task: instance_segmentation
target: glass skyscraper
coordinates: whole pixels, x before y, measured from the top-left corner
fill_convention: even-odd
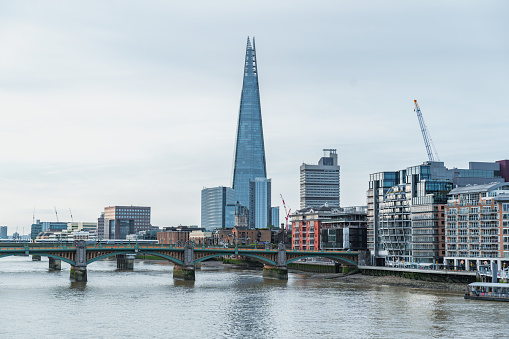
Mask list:
[[[229,211],[227,211],[227,206],[235,203],[234,198],[236,197],[233,189],[228,187],[218,186],[220,187],[204,188],[201,192],[201,226],[209,230],[220,228],[224,228],[229,226],[233,227],[235,215],[231,216]]]
[[[248,36],[245,60],[243,86],[242,90],[238,122],[232,186],[235,191],[235,198],[240,204],[249,208],[249,189],[250,181],[254,181],[257,178],[267,178],[261,113],[258,78],[256,54],[254,37],[252,46]]]

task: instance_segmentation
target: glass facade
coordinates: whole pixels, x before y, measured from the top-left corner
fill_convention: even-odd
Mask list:
[[[409,167],[404,170],[396,172],[383,172],[371,174],[367,195],[368,209],[368,247],[372,255],[372,263],[379,265],[396,265],[409,262],[418,263],[440,263],[445,255],[445,245],[444,212],[449,193],[455,185],[480,185],[490,182],[504,180],[497,177],[499,165],[495,163],[484,163],[478,162],[469,164],[469,169],[447,169],[443,162],[426,162],[421,165]],[[467,198],[477,203],[479,197],[475,196]]]
[[[271,180],[264,178],[255,178],[255,180],[250,181],[249,194],[249,228],[265,228],[272,223],[271,214]]]
[[[252,46],[248,36],[244,69],[244,76],[238,121],[232,186],[235,191],[236,199],[240,204],[249,208],[249,183],[257,178],[266,178],[266,164],[262,124],[260,101],[258,79],[256,55],[254,37]]]
[[[232,188],[219,186],[221,187],[204,188],[201,193],[201,226],[207,229],[207,230],[227,227],[227,224],[231,225],[234,221],[234,213],[232,217],[228,218],[227,207],[229,205],[234,204],[235,194]]]
[[[279,218],[279,207],[272,207],[271,210],[271,225],[275,226],[276,227],[280,227]]]

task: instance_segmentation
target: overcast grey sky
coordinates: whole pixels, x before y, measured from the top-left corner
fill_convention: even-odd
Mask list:
[[[0,6],[0,83],[0,225],[9,225],[9,232],[29,230],[35,205],[35,218],[47,221],[55,219],[53,207],[58,208],[60,220],[70,220],[69,207],[76,221],[93,221],[107,205],[143,205],[152,207],[152,225],[200,224],[200,193],[202,188],[230,184],[246,39],[248,35],[256,38],[268,177],[272,178],[273,205],[280,205],[279,193],[295,211],[299,203],[299,167],[302,162],[317,163],[324,148],[338,148],[341,168],[341,200],[343,206],[364,204],[369,174],[378,171],[400,169],[426,161],[427,157],[412,101],[417,99],[441,159],[450,167],[466,168],[469,161],[493,161],[509,158],[507,101],[509,70],[509,1],[192,1],[1,1]]]

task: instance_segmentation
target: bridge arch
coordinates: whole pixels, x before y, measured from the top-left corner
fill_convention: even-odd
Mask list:
[[[277,266],[277,264],[276,262],[262,256],[257,255],[248,253],[249,254],[242,253],[241,255],[243,256],[252,258],[256,260],[257,261],[273,266]]]
[[[273,261],[269,259],[259,255],[248,253],[240,253],[238,254],[245,257],[249,257],[255,260],[264,264],[275,266],[278,265]],[[195,264],[218,257],[224,256],[227,255],[232,255],[229,253],[216,253],[198,259],[194,261],[194,265]]]
[[[355,262],[350,260],[342,257],[338,257],[331,255],[328,256],[323,253],[319,254],[321,255],[304,255],[296,257],[293,258],[287,261],[287,265],[301,259],[312,258],[321,257],[329,259],[334,261],[337,262],[353,266],[357,266],[359,265]]]
[[[145,254],[157,256],[165,259],[175,264],[179,265],[183,265],[182,261],[176,258],[163,254],[155,252],[147,252],[139,251],[141,252],[136,252],[133,250],[128,250],[126,251],[117,251],[104,254],[93,258],[89,260],[87,260],[87,265],[99,260],[118,255],[123,254],[131,254],[135,255],[141,253],[145,253]]]
[[[66,262],[67,263],[73,266],[77,264],[73,261],[67,258],[52,254],[44,253],[45,252],[40,253],[34,252],[32,252],[28,255],[36,255],[40,256],[49,257]],[[21,255],[18,253],[7,253],[9,254],[4,254],[0,255],[0,259],[5,257]]]
[[[7,253],[9,254],[4,254],[0,255],[0,259],[11,256],[17,256],[18,254],[18,256],[21,254],[17,253]]]

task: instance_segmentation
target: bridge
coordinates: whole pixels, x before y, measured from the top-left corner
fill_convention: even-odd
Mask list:
[[[207,260],[229,255],[240,255],[264,263],[263,276],[281,279],[288,279],[287,266],[292,262],[305,258],[322,257],[338,262],[345,266],[358,266],[359,251],[337,251],[323,250],[319,251],[305,250],[287,250],[283,244],[279,244],[277,249],[267,248],[260,249],[254,248],[247,248],[195,247],[192,242],[187,242],[183,247],[161,244],[140,244],[136,243],[128,244],[88,244],[84,241],[80,241],[74,244],[58,243],[0,243],[0,258],[11,256],[44,256],[49,257],[49,268],[53,270],[60,270],[62,261],[71,265],[70,278],[75,281],[87,281],[87,266],[95,261],[114,256],[117,258],[117,267],[123,269],[133,269],[134,255],[139,254],[146,254],[160,257],[174,263],[173,277],[177,279],[190,280],[195,280],[195,265]]]

